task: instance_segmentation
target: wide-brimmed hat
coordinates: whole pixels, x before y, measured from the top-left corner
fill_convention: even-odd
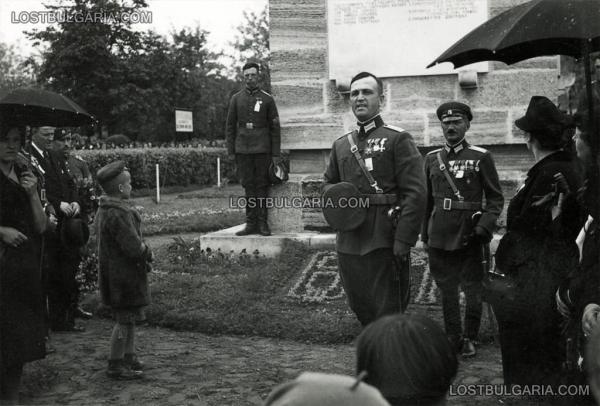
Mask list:
[[[322,212],[327,223],[336,231],[349,231],[357,228],[366,220],[367,208],[363,205],[359,203],[362,195],[354,184],[347,182],[341,182],[331,186],[323,193],[322,200]]]
[[[85,221],[78,217],[69,217],[64,220],[61,226],[60,233],[61,241],[63,245],[80,247],[86,244],[89,238],[89,227]]]
[[[515,121],[515,125],[520,129],[527,132],[538,132],[547,130],[549,127],[564,126],[567,124],[567,119],[565,113],[561,112],[555,104],[545,96],[533,96],[531,99],[525,115]]]

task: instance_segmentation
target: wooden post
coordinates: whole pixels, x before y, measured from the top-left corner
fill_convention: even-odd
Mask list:
[[[156,175],[156,203],[160,203],[160,177],[159,164],[157,164],[155,165]]]
[[[221,186],[221,182],[220,165],[220,157],[217,157],[217,187],[220,188]]]

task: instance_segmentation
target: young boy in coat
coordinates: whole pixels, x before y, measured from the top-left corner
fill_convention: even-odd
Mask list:
[[[99,206],[95,222],[97,237],[99,264],[99,287],[103,303],[112,308],[116,323],[110,341],[110,358],[108,362],[107,376],[116,379],[129,379],[143,376],[143,365],[136,359],[134,343],[134,329],[136,321],[144,320],[144,307],[150,303],[150,297],[147,276],[152,258],[151,250],[142,240],[140,228],[141,221],[139,213],[127,203],[132,189],[130,173],[122,160],[106,165],[97,172],[97,179],[105,194],[100,197]]]

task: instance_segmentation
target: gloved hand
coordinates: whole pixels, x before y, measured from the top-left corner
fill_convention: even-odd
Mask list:
[[[474,227],[472,239],[479,244],[486,244],[490,242],[492,238],[492,235],[483,227],[478,225]]]
[[[566,179],[564,175],[560,172],[558,172],[558,173],[554,175],[554,178],[556,186],[556,193],[558,194],[562,193],[566,194],[570,193],[570,188]]]
[[[398,257],[400,257],[404,256],[410,252],[410,245],[398,240],[394,240],[393,250],[393,254]]]

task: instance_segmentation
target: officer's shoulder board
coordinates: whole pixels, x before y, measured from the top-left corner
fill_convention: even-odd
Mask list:
[[[260,92],[265,94],[267,96],[272,98],[273,96],[267,92],[261,89],[260,88]]]
[[[349,131],[345,133],[341,136],[336,139],[336,141],[347,137],[348,135],[353,133],[354,131],[355,130],[350,130],[352,131]]]
[[[477,146],[471,145],[470,146],[469,144],[468,149],[485,154],[486,153],[489,151],[485,149]]]
[[[427,153],[426,156],[430,156],[431,155],[436,154],[441,151],[442,148],[438,148],[438,149],[433,150]]]
[[[85,162],[85,160],[79,155],[74,155],[74,157],[75,159],[80,161]]]
[[[405,132],[407,131],[403,129],[403,128],[387,124],[384,124],[384,128],[385,127],[392,130],[400,133]]]

